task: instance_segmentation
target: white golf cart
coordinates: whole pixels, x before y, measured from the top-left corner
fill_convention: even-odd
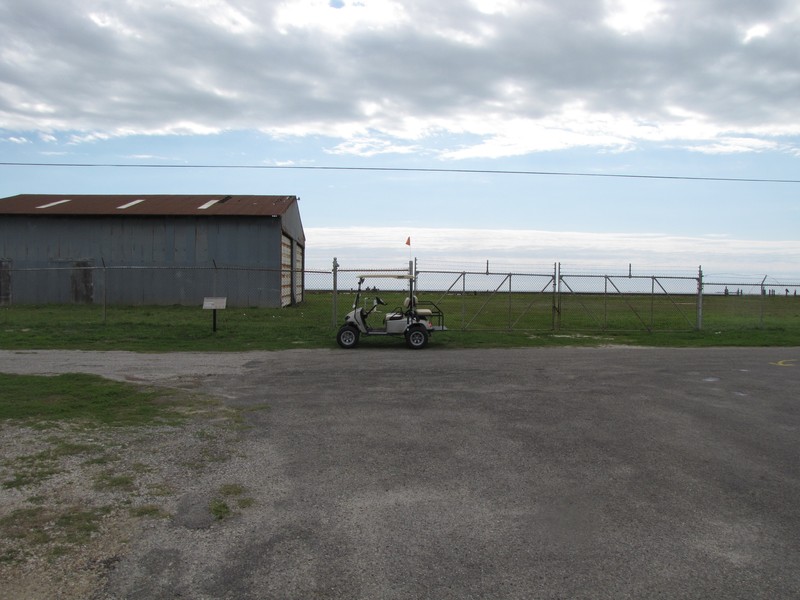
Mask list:
[[[414,349],[421,349],[426,346],[433,331],[446,331],[443,313],[433,302],[419,302],[414,294],[415,277],[410,274],[371,274],[359,276],[358,287],[353,305],[353,310],[345,316],[344,323],[337,333],[337,342],[340,347],[348,349],[356,347],[361,336],[384,336],[389,335],[404,336],[408,347]],[[402,305],[385,314],[381,326],[373,327],[369,325],[368,320],[377,307],[388,305],[377,295],[372,300],[372,305],[368,310],[360,304],[363,283],[367,278],[392,279],[408,280],[408,294]]]

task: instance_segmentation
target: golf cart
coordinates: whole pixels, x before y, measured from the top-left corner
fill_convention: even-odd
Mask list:
[[[378,275],[359,275],[358,287],[353,305],[353,310],[345,316],[344,323],[337,333],[337,342],[340,347],[348,349],[356,347],[361,336],[384,336],[389,335],[404,336],[408,347],[414,349],[421,349],[426,346],[432,332],[445,330],[443,313],[433,302],[419,302],[414,294],[415,277],[410,274],[382,274]],[[408,295],[402,305],[385,314],[381,325],[377,327],[370,326],[368,320],[378,306],[384,306],[388,304],[376,295],[372,300],[372,305],[368,310],[360,305],[363,283],[367,278],[398,279],[408,280]],[[365,298],[365,306],[369,299]]]

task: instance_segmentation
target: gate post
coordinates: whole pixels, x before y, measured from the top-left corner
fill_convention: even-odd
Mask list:
[[[650,310],[650,325],[651,329],[654,329],[654,313],[655,293],[655,289],[656,277],[651,275],[651,287]]]
[[[697,309],[696,330],[701,332],[703,325],[703,277],[702,266],[698,266],[697,291]]]
[[[107,290],[108,286],[107,267],[105,262],[103,258],[101,257],[103,276],[103,324],[105,325],[107,322]]]
[[[513,326],[512,323],[512,273],[508,273],[508,329],[511,330]]]
[[[336,258],[334,256],[332,266],[332,328],[336,328],[338,317],[337,294],[337,278],[339,265]]]
[[[561,309],[560,304],[560,263],[554,263],[553,292],[552,321],[552,328],[555,332],[560,330],[560,313]]]
[[[466,272],[462,271],[461,275],[462,281],[462,293],[461,297],[462,311],[462,331],[466,326]]]

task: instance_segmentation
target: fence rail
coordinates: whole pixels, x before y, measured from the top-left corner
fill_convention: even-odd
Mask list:
[[[445,312],[448,328],[463,330],[590,331],[672,331],[701,330],[705,328],[726,329],[751,326],[763,327],[773,323],[800,319],[800,301],[797,297],[800,283],[769,282],[766,276],[759,282],[721,283],[706,280],[701,269],[694,275],[653,274],[649,275],[584,273],[579,271],[564,271],[559,263],[555,263],[551,272],[506,272],[486,270],[453,271],[421,268],[413,261],[407,271],[416,274],[418,294],[434,301]],[[334,295],[351,294],[359,274],[365,274],[365,269],[342,268],[334,261],[335,280],[345,284],[334,288]],[[386,281],[377,292],[383,295],[402,296],[402,284]],[[391,271],[387,269],[371,269],[372,274]],[[334,325],[339,314],[334,310]]]
[[[276,307],[289,304],[302,305],[309,293],[317,303],[330,298],[332,328],[339,325],[344,313],[350,310],[360,275],[412,273],[416,276],[416,293],[422,299],[434,301],[444,312],[449,329],[469,331],[509,330],[532,331],[671,331],[733,328],[751,326],[765,327],[788,320],[800,321],[800,283],[763,279],[751,281],[707,281],[700,269],[695,276],[584,273],[576,270],[564,270],[557,262],[550,271],[531,272],[458,270],[424,269],[412,261],[407,268],[342,268],[334,259],[332,269],[292,271],[292,280],[303,283],[294,290],[288,303],[282,284],[288,273],[280,270],[230,266],[199,267],[103,266],[72,264],[62,267],[14,269],[7,263],[0,264],[0,307],[42,304],[86,304],[102,307],[104,320],[107,306],[200,305],[204,296],[226,296],[230,307]],[[407,284],[401,279],[368,279],[366,297],[378,295],[391,307],[401,306],[407,294]]]

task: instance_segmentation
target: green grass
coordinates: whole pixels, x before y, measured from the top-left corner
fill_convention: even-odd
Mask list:
[[[103,472],[95,478],[94,485],[95,489],[102,491],[119,491],[130,492],[135,489],[133,476],[129,475],[120,475],[113,472]]]
[[[13,472],[11,478],[2,482],[2,487],[6,489],[17,489],[29,485],[38,483],[60,472],[59,459],[67,457],[97,452],[101,451],[100,445],[77,443],[56,439],[46,440],[54,445],[49,448],[31,455],[22,456],[13,461],[4,460],[3,464],[12,468]]]
[[[513,293],[449,295],[429,291],[419,298],[435,301],[445,313],[449,332],[433,335],[433,348],[593,345],[608,343],[668,346],[773,345],[796,345],[800,336],[800,299],[795,297],[725,296],[704,296],[702,331],[696,331],[697,313],[694,296],[562,294],[558,325],[554,327],[552,294]],[[217,332],[212,332],[211,313],[198,307],[107,307],[87,305],[44,306],[13,306],[0,308],[0,348],[19,351],[39,349],[123,350],[155,352],[278,350],[294,348],[336,348],[335,331],[353,302],[353,294],[340,293],[335,323],[330,292],[308,292],[302,305],[280,309],[256,308],[229,308],[218,312]],[[387,303],[384,312],[402,304],[404,292],[381,293]],[[363,344],[400,347],[403,340],[373,338]]]
[[[213,499],[209,505],[209,509],[213,517],[217,520],[221,520],[231,515],[232,511],[228,505],[224,500],[218,499]]]
[[[177,423],[182,417],[175,404],[163,401],[165,392],[146,389],[130,384],[107,380],[95,375],[81,374],[66,374],[50,377],[0,374],[0,419],[31,420],[39,424],[55,423],[66,420],[79,420],[89,424],[109,426],[131,426],[157,423]],[[64,453],[70,448],[62,448]]]
[[[25,457],[11,466],[15,469],[11,479],[6,480],[2,482],[3,489],[17,489],[46,480],[60,471],[52,461],[30,463],[29,457]]]
[[[47,544],[66,544],[73,545],[85,543],[99,528],[99,522],[109,509],[105,508],[87,509],[82,507],[74,506],[70,507],[52,508],[38,507],[17,509],[0,520],[0,533],[9,540],[17,540],[29,547]],[[20,558],[19,553],[12,550],[7,550],[7,563]],[[58,553],[60,546],[56,546]]]
[[[247,489],[241,484],[234,483],[232,484],[223,484],[218,491],[220,497],[214,498],[209,505],[209,510],[216,520],[221,520],[232,515],[233,511],[228,503],[230,501],[236,501],[236,506],[240,509],[244,509],[252,507],[255,503],[255,499],[243,496]]]
[[[165,392],[149,390],[130,384],[106,380],[98,376],[81,374],[71,374],[52,377],[0,374],[0,420],[17,422],[37,429],[58,431],[62,424],[71,423],[80,430],[104,427],[133,427],[157,424],[174,424],[184,421],[186,403],[176,398],[165,399]],[[116,460],[103,445],[66,439],[52,435],[42,438],[44,449],[32,454],[3,460],[2,464],[10,470],[10,477],[1,482],[4,489],[18,489],[37,484],[60,472],[63,458],[84,456],[83,465],[105,465]],[[131,491],[134,487],[133,475],[105,471],[94,480],[96,489],[108,491]],[[147,467],[137,463],[131,467],[133,474],[142,473]]]
[[[219,492],[222,496],[228,497],[233,496],[239,496],[243,494],[245,490],[244,486],[240,484],[225,484],[220,487]]]

